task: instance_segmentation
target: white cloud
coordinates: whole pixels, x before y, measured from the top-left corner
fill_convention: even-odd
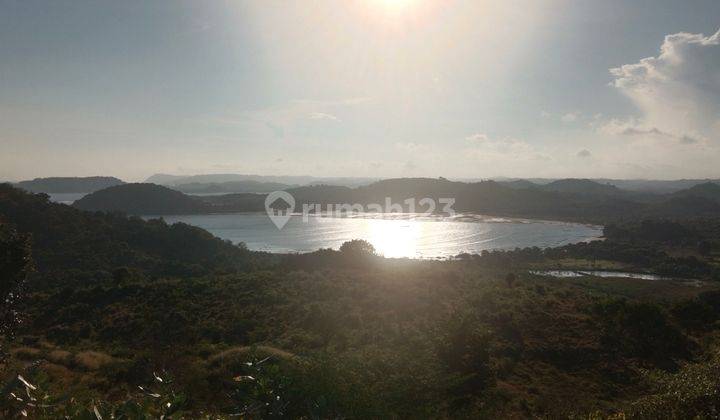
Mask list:
[[[720,30],[713,35],[708,37],[701,34],[679,33],[666,36],[658,56],[645,58],[634,64],[628,64],[609,70],[614,77],[612,85],[633,101],[641,112],[640,118],[627,124],[635,127],[627,126],[620,135],[649,135],[673,138],[683,143],[696,143],[705,138],[718,141],[717,123],[720,112]]]
[[[339,122],[340,120],[339,118],[334,115],[328,113],[320,112],[313,112],[309,114],[309,118],[313,120],[326,120]]]
[[[599,127],[599,131],[608,134],[617,136],[644,137],[651,137],[661,139],[667,139],[682,144],[705,144],[706,138],[694,132],[682,134],[663,131],[656,127],[649,126],[634,118],[629,118],[624,120],[618,119],[611,119]]]

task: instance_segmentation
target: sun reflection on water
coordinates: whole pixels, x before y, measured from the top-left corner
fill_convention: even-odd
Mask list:
[[[369,240],[376,249],[378,253],[387,257],[395,258],[406,257],[416,257],[418,249],[418,242],[422,233],[422,225],[413,220],[394,221],[390,220],[375,219],[368,220]]]

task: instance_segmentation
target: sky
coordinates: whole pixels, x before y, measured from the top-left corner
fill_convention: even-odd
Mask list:
[[[720,177],[720,8],[718,0],[530,0],[303,0],[123,0],[0,0],[0,180],[20,180],[38,177],[109,175],[136,182],[156,173],[180,174],[221,173],[366,177],[444,176],[450,178],[529,177],[563,177],[667,179]]]

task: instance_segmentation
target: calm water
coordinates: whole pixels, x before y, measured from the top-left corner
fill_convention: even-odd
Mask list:
[[[343,218],[311,217],[306,223],[300,215],[293,216],[282,230],[278,230],[265,214],[246,214],[233,214],[168,216],[162,217],[169,223],[182,222],[202,228],[223,239],[245,243],[249,249],[273,252],[307,252],[325,248],[338,249],[343,242],[353,239],[365,239],[372,243],[379,252],[387,257],[431,258],[454,256],[462,252],[475,253],[491,249],[513,249],[517,247],[551,247],[596,239],[602,235],[601,227],[566,223],[503,219],[478,216],[425,217],[409,214],[396,214],[381,216],[358,215]]]
[[[71,204],[75,201],[78,200],[89,193],[50,193],[49,196],[51,201],[60,203],[65,204]]]
[[[589,270],[582,270],[578,271],[574,270],[542,270],[538,271],[532,271],[529,273],[543,276],[547,276],[559,278],[575,278],[589,276],[608,278],[626,278],[648,280],[666,280],[667,278],[653,274],[626,272],[611,271]]]

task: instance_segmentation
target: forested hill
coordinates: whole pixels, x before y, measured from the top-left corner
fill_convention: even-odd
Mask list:
[[[690,218],[712,216],[720,212],[720,203],[717,199],[716,185],[703,185],[670,195],[651,195],[626,191],[589,180],[562,180],[549,185],[525,188],[489,181],[467,183],[451,181],[443,178],[402,178],[379,181],[369,185],[353,188],[344,186],[322,185],[287,188],[296,200],[296,212],[305,204],[320,204],[324,210],[332,204],[380,204],[387,212],[387,198],[394,204],[403,206],[404,211],[423,212],[427,210],[444,211],[440,199],[447,198],[456,199],[452,207],[457,213],[473,213],[512,217],[576,221],[602,224],[622,220],[649,217]],[[264,211],[265,194],[244,193],[202,197],[186,195],[168,188],[152,184],[126,184],[93,193],[76,202],[75,206],[81,209],[97,211],[117,211],[139,215],[186,214]],[[420,201],[424,198],[430,198],[437,204],[432,209]],[[405,203],[409,199],[415,199],[415,209]]]
[[[547,191],[581,194],[600,195],[618,195],[623,193],[623,191],[614,185],[607,184],[603,184],[587,179],[562,179],[542,186],[541,188]]]
[[[7,184],[0,184],[0,223],[12,225],[20,232],[30,234],[35,258],[39,270],[73,270],[76,275],[72,280],[81,280],[88,276],[106,276],[114,270],[125,267],[151,275],[200,275],[211,273],[240,271],[256,267],[263,255],[252,252],[216,238],[204,230],[184,224],[167,225],[163,220],[145,221],[141,218],[109,213],[94,213],[86,212],[64,205],[50,202],[45,195],[26,193]]]
[[[56,193],[88,193],[114,186],[124,184],[122,180],[112,177],[97,176],[93,177],[60,177],[38,178],[31,180],[20,182],[14,185],[29,192]]]
[[[81,210],[102,211],[115,211],[137,215],[197,214],[212,211],[207,204],[177,191],[158,185],[146,183],[138,184],[128,184],[112,187],[92,193],[76,201],[73,205]]]
[[[701,197],[713,201],[720,203],[720,187],[717,183],[707,182],[708,183],[699,184],[688,189],[679,191],[673,194],[673,196],[678,197]]]
[[[419,200],[426,197],[438,202],[440,198],[455,198],[453,207],[456,212],[477,213],[504,216],[606,223],[621,220],[651,217],[692,218],[716,215],[720,209],[720,200],[713,199],[716,185],[695,187],[689,194],[663,195],[659,194],[650,196],[646,193],[635,193],[589,180],[574,179],[562,180],[543,186],[508,185],[500,182],[486,181],[469,183],[452,181],[442,178],[404,178],[379,181],[370,185],[356,188],[329,186],[300,187],[288,190],[295,198],[298,203],[319,203],[323,205],[337,203],[376,203],[384,205],[387,197],[391,198],[393,203],[403,204],[406,199],[415,198],[416,212],[428,209],[420,205]],[[442,212],[442,206],[438,205],[434,210]]]

